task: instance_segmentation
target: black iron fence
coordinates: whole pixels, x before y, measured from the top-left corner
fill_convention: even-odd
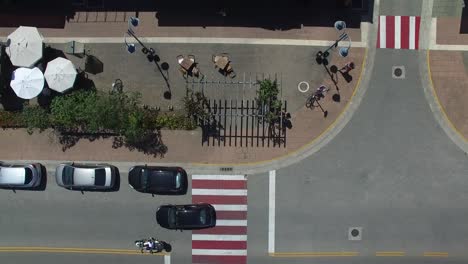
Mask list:
[[[209,146],[226,146],[277,147],[286,146],[286,133],[289,120],[286,115],[287,111],[287,101],[282,101],[282,109],[276,113],[270,113],[270,106],[257,104],[257,100],[223,100],[208,100],[208,104],[204,106],[207,116],[205,119],[200,120],[200,125],[203,131],[202,144],[206,144]]]

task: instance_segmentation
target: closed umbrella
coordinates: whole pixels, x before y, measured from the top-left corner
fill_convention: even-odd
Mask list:
[[[12,77],[10,84],[11,87],[18,97],[25,99],[32,99],[40,94],[44,86],[44,76],[40,70],[36,67],[32,69],[26,68],[18,68],[13,72]]]
[[[44,76],[48,84],[49,88],[59,92],[63,92],[72,87],[75,81],[77,73],[75,67],[71,61],[61,57],[58,57],[48,63]]]
[[[23,67],[32,67],[36,62],[42,58],[43,52],[43,37],[35,27],[29,27],[21,26],[8,36],[7,43],[6,52],[9,56],[11,61],[14,66]]]

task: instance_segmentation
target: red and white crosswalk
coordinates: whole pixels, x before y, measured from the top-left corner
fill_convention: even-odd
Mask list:
[[[217,264],[242,264],[247,262],[247,181],[244,175],[192,175],[192,203],[209,203],[213,205],[216,210],[217,219],[215,228],[197,230],[193,231],[192,236],[192,263]]]
[[[419,16],[380,16],[379,23],[379,32],[377,42],[377,48],[400,49],[419,49],[419,40],[420,18]]]

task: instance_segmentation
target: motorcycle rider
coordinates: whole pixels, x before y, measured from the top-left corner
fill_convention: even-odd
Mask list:
[[[146,250],[149,250],[152,255],[153,253],[154,244],[154,240],[155,239],[151,238],[149,239],[146,241],[145,241],[143,245],[146,247]]]

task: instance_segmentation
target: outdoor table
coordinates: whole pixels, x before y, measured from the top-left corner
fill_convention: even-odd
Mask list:
[[[228,65],[229,65],[229,61],[228,57],[224,56],[216,56],[215,59],[215,65],[219,68],[223,70],[225,70]]]
[[[194,62],[195,61],[188,58],[184,58],[180,63],[181,67],[188,71],[189,71],[192,66],[193,66]]]

